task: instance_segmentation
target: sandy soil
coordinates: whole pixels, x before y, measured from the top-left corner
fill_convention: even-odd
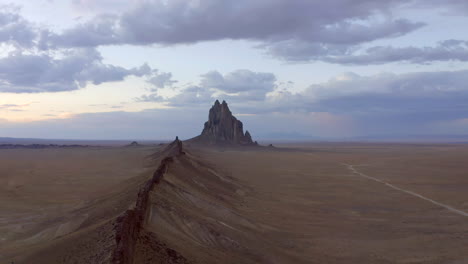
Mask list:
[[[467,213],[468,209],[468,165],[465,160],[468,155],[468,145],[352,144],[312,144],[301,147],[301,151],[204,151],[201,156],[251,188],[239,210],[240,214],[262,227],[256,235],[260,244],[269,245],[268,252],[278,251],[290,257],[289,261],[277,258],[274,253],[269,256],[272,263],[468,263],[468,221],[467,217],[412,195],[391,188],[387,185],[358,176],[343,163],[352,164],[361,172]]]
[[[48,243],[84,230],[85,228],[113,218],[127,208],[134,202],[138,187],[154,170],[146,166],[146,157],[153,152],[155,148],[136,147],[138,148],[96,148],[48,149],[22,149],[0,150],[0,263],[6,259],[11,259],[17,262],[37,248],[47,247]]]
[[[357,144],[320,143],[272,149],[268,148],[241,150],[186,148],[186,155],[175,158],[167,172],[149,196],[149,209],[145,216],[144,233],[135,246],[134,263],[408,263],[440,263],[457,264],[468,263],[468,218],[437,204],[445,205],[464,213],[468,212],[468,145]],[[13,260],[17,263],[76,263],[110,263],[109,254],[114,243],[112,228],[114,219],[132,205],[140,187],[150,177],[160,158],[156,154],[150,162],[147,157],[155,148],[92,148],[82,149],[0,150],[0,262]]]

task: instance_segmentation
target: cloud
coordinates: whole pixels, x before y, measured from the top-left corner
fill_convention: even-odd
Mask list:
[[[267,50],[268,54],[281,59],[289,61],[324,61],[334,63],[340,63],[332,58],[339,57],[348,58],[361,51],[360,44],[371,42],[378,39],[399,37],[424,26],[424,23],[414,23],[404,19],[377,21],[371,20],[364,22],[346,21],[340,21],[334,24],[327,25],[323,28],[319,28],[307,34],[307,37],[299,37],[270,40],[265,42],[257,47]]]
[[[146,76],[150,79],[154,70],[145,64],[137,68],[128,69],[121,67],[103,63],[103,59],[99,53],[94,49],[89,48],[87,49],[75,49],[64,53],[59,56],[52,56],[46,53],[29,54],[24,52],[11,53],[6,57],[0,58],[0,92],[23,93],[55,92],[76,90],[85,86],[89,83],[98,84],[109,82],[121,81],[130,76],[137,76],[139,77]]]
[[[154,0],[150,1],[136,1],[131,8],[119,14],[103,14],[62,32],[43,32],[40,43],[41,48],[93,47],[103,45],[149,45],[158,44],[162,45],[191,44],[204,41],[212,41],[228,39],[257,41],[261,44],[257,46],[275,57],[295,61],[311,61],[320,60],[333,62],[327,57],[353,55],[362,47],[358,45],[381,39],[403,36],[424,26],[422,22],[414,22],[404,18],[395,18],[391,11],[406,1],[400,0],[378,2],[367,0],[350,1],[346,0],[317,1],[297,0],[261,0],[257,1],[241,0],[235,2],[210,0],[191,1],[181,0],[171,1]],[[88,1],[75,1],[84,2],[89,5]]]
[[[385,73],[372,76],[361,76],[354,74],[346,74],[333,79],[326,83],[312,85],[303,91],[296,94],[290,93],[284,93],[280,99],[275,98],[275,94],[270,95],[276,100],[275,106],[280,106],[286,111],[325,112],[337,115],[348,115],[368,134],[375,133],[385,133],[389,134],[396,133],[431,133],[428,129],[443,121],[460,119],[468,117],[468,85],[468,71],[447,71],[445,72],[423,72],[403,74],[393,74]]]
[[[249,72],[248,77],[257,76],[259,80],[267,80],[272,86],[264,85],[235,85],[233,89],[242,90],[255,87],[262,93],[262,97],[253,96],[250,101],[246,99],[238,100],[228,93],[219,93],[219,89],[231,91],[230,84],[240,80],[253,84],[264,82],[252,80],[246,81],[250,78],[239,78],[237,71],[223,75],[217,72],[211,72],[204,75],[199,85],[180,90],[179,94],[168,98],[152,95],[140,98],[141,101],[156,101],[175,107],[195,109],[205,108],[212,103],[215,99],[226,100],[235,107],[236,113],[245,114],[243,118],[247,120],[258,120],[277,114],[291,118],[295,115],[304,116],[312,119],[316,130],[325,131],[317,128],[319,124],[328,127],[331,134],[331,127],[351,127],[354,132],[363,134],[384,133],[428,133],[428,129],[449,120],[456,120],[468,118],[468,85],[468,71],[420,72],[404,74],[383,73],[371,76],[363,76],[353,73],[346,73],[335,77],[324,83],[314,84],[299,92],[293,92],[278,85],[275,76],[265,73],[259,75]],[[301,131],[298,126],[292,126],[287,128]],[[288,123],[279,118],[277,122]],[[275,84],[269,81],[275,79]]]
[[[225,75],[223,75],[216,71],[209,72],[203,75],[200,84],[200,86],[214,91],[218,96],[222,95],[233,100],[245,100],[249,101],[256,100],[261,100],[265,98],[266,93],[273,91],[276,85],[276,79],[275,75],[270,73],[254,72],[248,70],[242,69],[231,72]]]
[[[216,99],[225,99],[237,105],[244,113],[289,112],[326,112],[338,114],[352,114],[358,116],[372,116],[398,114],[404,115],[411,114],[424,114],[429,112],[450,113],[453,118],[463,116],[468,107],[463,101],[468,99],[468,71],[419,72],[404,74],[383,73],[370,76],[363,76],[353,73],[345,73],[335,77],[324,83],[314,84],[299,92],[294,92],[279,86],[275,75],[271,73],[257,73],[247,70],[238,70],[223,75],[215,70],[203,75],[199,85],[182,89],[174,96],[166,98],[153,94],[140,97],[140,101],[152,101],[163,102],[173,106],[193,106],[210,103]]]
[[[331,79],[327,82],[312,85],[301,91],[293,92],[277,86],[272,92],[267,93],[264,99],[255,101],[235,100],[228,100],[231,109],[244,123],[244,127],[250,130],[255,138],[282,138],[289,136],[307,138],[314,137],[339,137],[344,138],[359,135],[390,135],[399,136],[415,134],[467,134],[468,107],[466,103],[468,99],[468,71],[448,71],[446,72],[419,72],[404,74],[385,73],[369,76],[363,76],[353,73],[346,73]],[[224,100],[225,96],[217,96],[209,89],[196,86],[189,86],[177,95],[169,98],[157,97],[157,101],[171,105],[169,109],[153,109],[137,112],[126,112],[92,113],[69,116],[65,118],[25,123],[16,123],[0,122],[0,128],[5,135],[46,137],[103,138],[122,139],[143,138],[152,139],[163,138],[170,139],[177,135],[187,139],[198,134],[207,118],[208,110],[216,99]],[[229,74],[221,74],[224,83]]]
[[[198,85],[190,85],[184,88],[179,88],[179,93],[169,98],[164,98],[157,93],[141,96],[135,100],[142,102],[167,102],[169,105],[176,106],[204,104],[211,102],[215,97],[221,97],[231,101],[242,101],[246,102],[257,101],[261,101],[265,99],[266,94],[274,90],[277,85],[275,75],[271,73],[254,72],[249,70],[241,69],[223,75],[217,71],[212,71],[205,74],[201,75],[201,79]]]
[[[467,61],[468,48],[465,41],[459,40],[442,41],[438,45],[430,47],[412,47],[372,46],[375,40],[401,37],[424,27],[425,23],[410,20],[397,15],[401,8],[429,8],[428,4],[418,0],[409,1],[399,0],[386,1],[360,0],[342,0],[320,1],[296,0],[260,0],[256,1],[240,0],[234,3],[229,1],[205,0],[193,1],[185,0],[165,1],[161,0],[135,1],[101,1],[73,0],[74,8],[97,11],[97,15],[73,27],[57,32],[44,28],[37,28],[19,16],[17,10],[0,12],[0,22],[5,19],[5,25],[0,24],[0,41],[19,43],[24,46],[36,46],[43,50],[83,47],[87,48],[108,45],[168,45],[187,44],[228,39],[254,41],[257,47],[273,57],[287,61],[302,62],[320,61],[339,64],[379,64],[398,61],[405,61],[411,63],[425,63],[454,60]],[[467,10],[465,1],[451,0],[444,4],[434,1],[433,5],[440,9],[456,9]],[[154,79],[156,86],[161,81]]]
[[[254,2],[245,0],[236,1],[236,3],[225,1],[204,0],[198,1],[156,1],[140,1],[131,9],[117,17],[97,16],[94,20],[80,25],[55,36],[54,42],[71,45],[87,45],[82,42],[75,42],[80,38],[73,38],[75,34],[83,35],[89,45],[105,45],[110,40],[121,43],[138,44],[149,44],[158,43],[163,44],[192,43],[203,41],[226,39],[260,39],[283,38],[287,35],[294,35],[303,31],[310,34],[319,25],[353,17],[357,15],[370,15],[370,10],[355,10],[358,12],[338,12],[330,17],[326,17],[324,13],[317,17],[309,13],[315,10],[328,9],[324,4],[314,4],[309,1],[269,1],[263,0]]]
[[[153,70],[152,76],[148,79],[148,82],[153,85],[156,89],[161,88],[163,88],[167,86],[171,86],[179,81],[175,80],[173,80],[172,77],[172,73],[168,72],[160,72],[157,70]]]
[[[461,71],[420,72],[401,74],[383,73],[371,76],[362,76],[352,73],[346,73],[336,77],[325,83],[312,85],[302,92],[303,95],[312,96],[317,100],[323,100],[340,97],[358,97],[365,94],[371,94],[421,99],[432,98],[440,98],[460,92],[468,92],[468,88],[465,84],[468,79],[467,70]]]
[[[403,122],[407,120],[417,123],[441,120],[462,118],[468,116],[468,106],[465,102],[468,98],[468,88],[466,84],[468,80],[468,71],[447,71],[443,72],[422,72],[403,74],[384,73],[371,76],[362,76],[352,73],[347,73],[336,77],[324,83],[312,85],[302,91],[295,93],[282,90],[269,94],[265,101],[265,107],[284,112],[293,111],[318,112],[326,112],[334,114],[345,114],[357,119],[372,120],[379,124],[383,122]]]
[[[50,49],[84,47],[96,47],[100,45],[110,45],[127,44],[118,38],[116,31],[118,26],[114,24],[118,16],[107,14],[96,16],[93,20],[82,23],[73,28],[67,29],[60,34],[58,34],[47,29],[41,31],[40,39],[38,43],[38,47],[44,50]]]
[[[391,62],[395,62],[404,61],[416,64],[424,64],[439,61],[468,61],[468,41],[452,40],[447,40],[439,43],[434,47],[408,47],[396,48],[389,46],[378,46],[366,49],[363,54],[347,54],[343,53],[336,56],[322,56],[321,60],[333,63],[366,65],[371,64],[383,64]],[[308,57],[304,56],[298,59],[303,59]]]
[[[110,12],[121,12],[130,7],[132,3],[140,0],[72,0],[71,3],[74,10],[87,14],[91,12],[95,13]]]
[[[163,44],[192,43],[202,41],[229,39],[278,40],[296,38],[312,41],[319,41],[325,38],[326,42],[337,43],[357,43],[385,37],[404,34],[422,26],[420,23],[414,23],[404,19],[394,20],[386,20],[383,25],[373,26],[361,26],[358,22],[373,18],[376,12],[387,10],[391,4],[375,4],[368,0],[351,1],[345,0],[337,0],[322,2],[299,0],[288,1],[284,0],[265,0],[255,1],[241,0],[234,3],[226,1],[205,0],[197,1],[177,1],[144,1],[131,10],[122,14],[117,23],[120,35],[127,42],[142,44],[159,43]],[[342,33],[341,37],[336,37],[336,33]],[[336,10],[336,6],[340,6],[340,10]]]
[[[138,102],[158,102],[165,103],[170,106],[179,107],[191,108],[206,104],[212,101],[213,92],[206,88],[198,86],[191,85],[180,90],[178,94],[169,98],[165,98],[161,96],[157,93],[147,94],[149,95],[143,95],[135,99]]]
[[[11,104],[0,104],[0,110],[15,111],[23,111],[23,108],[25,108],[32,104],[33,103],[23,104],[13,104],[9,103]]]
[[[178,81],[172,80],[172,73],[161,72],[156,69],[151,69],[146,63],[139,67],[128,69],[118,66],[103,63],[103,58],[96,49],[96,45],[90,41],[94,39],[102,44],[108,33],[112,34],[113,28],[108,28],[114,21],[116,15],[102,15],[87,24],[92,28],[75,28],[70,30],[70,35],[65,38],[54,39],[55,33],[46,28],[41,28],[23,18],[20,14],[20,8],[14,5],[0,5],[0,44],[4,44],[5,51],[9,51],[6,56],[0,57],[0,92],[21,93],[55,92],[76,90],[86,86],[89,82],[97,85],[106,82],[123,81],[127,76],[145,77],[149,85],[157,89],[172,85]],[[76,4],[93,4],[86,1],[76,1]],[[73,47],[66,48],[70,43],[74,43]],[[114,40],[108,40],[109,44],[115,43]],[[44,42],[45,39],[52,40],[52,42]]]
[[[426,8],[431,9],[438,8],[444,10],[446,15],[466,15],[468,11],[468,2],[464,0],[446,0],[442,1],[438,0],[414,0],[413,3],[416,7],[417,8]]]
[[[11,44],[15,46],[28,48],[34,46],[34,41],[37,37],[37,30],[34,25],[23,18],[19,15],[20,8],[16,6],[10,5],[0,5],[0,43],[6,43]]]

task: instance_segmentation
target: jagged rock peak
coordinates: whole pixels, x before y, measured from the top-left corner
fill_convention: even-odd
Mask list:
[[[176,136],[176,139],[165,147],[162,152],[165,156],[169,157],[173,156],[177,156],[185,154],[185,153],[183,150],[182,141],[179,140],[178,136]]]
[[[212,144],[244,145],[255,145],[249,132],[247,130],[244,135],[242,122],[233,116],[228,106],[227,102],[223,100],[221,104],[217,99],[209,111],[208,121],[204,124],[204,128],[200,136],[193,139],[194,141]]]

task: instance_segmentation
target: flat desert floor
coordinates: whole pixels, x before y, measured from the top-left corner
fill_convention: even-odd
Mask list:
[[[458,144],[309,143],[254,149],[198,149],[186,145],[187,156],[176,160],[150,198],[151,208],[145,223],[145,230],[156,235],[160,241],[185,257],[188,263],[402,263],[468,264],[468,145]],[[22,149],[0,150],[0,262],[33,263],[88,263],[79,257],[84,255],[76,245],[83,241],[96,240],[89,230],[117,216],[131,206],[141,185],[151,176],[156,165],[148,161],[149,155],[156,151],[153,147],[121,148],[106,148],[47,149],[37,150]],[[134,263],[165,263],[145,260],[145,247],[137,247]],[[95,241],[86,245],[99,245]]]
[[[83,227],[95,224],[120,214],[134,201],[138,187],[154,171],[145,165],[145,158],[152,153],[155,149],[142,147],[133,148],[129,147],[114,148],[110,147],[94,147],[82,148],[14,149],[0,149],[0,264],[6,259],[17,262],[36,249],[59,237],[69,235]]]

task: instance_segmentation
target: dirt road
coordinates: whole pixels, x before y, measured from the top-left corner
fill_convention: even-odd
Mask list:
[[[444,208],[454,213],[458,214],[462,216],[468,217],[468,213],[461,210],[459,210],[450,206],[434,200],[412,191],[406,190],[377,178],[364,174],[360,172],[354,167],[356,165],[344,164],[343,165],[347,166],[348,169],[353,172],[353,173],[365,178],[378,182],[387,186],[390,188],[406,193],[413,196],[424,200],[436,205]]]

